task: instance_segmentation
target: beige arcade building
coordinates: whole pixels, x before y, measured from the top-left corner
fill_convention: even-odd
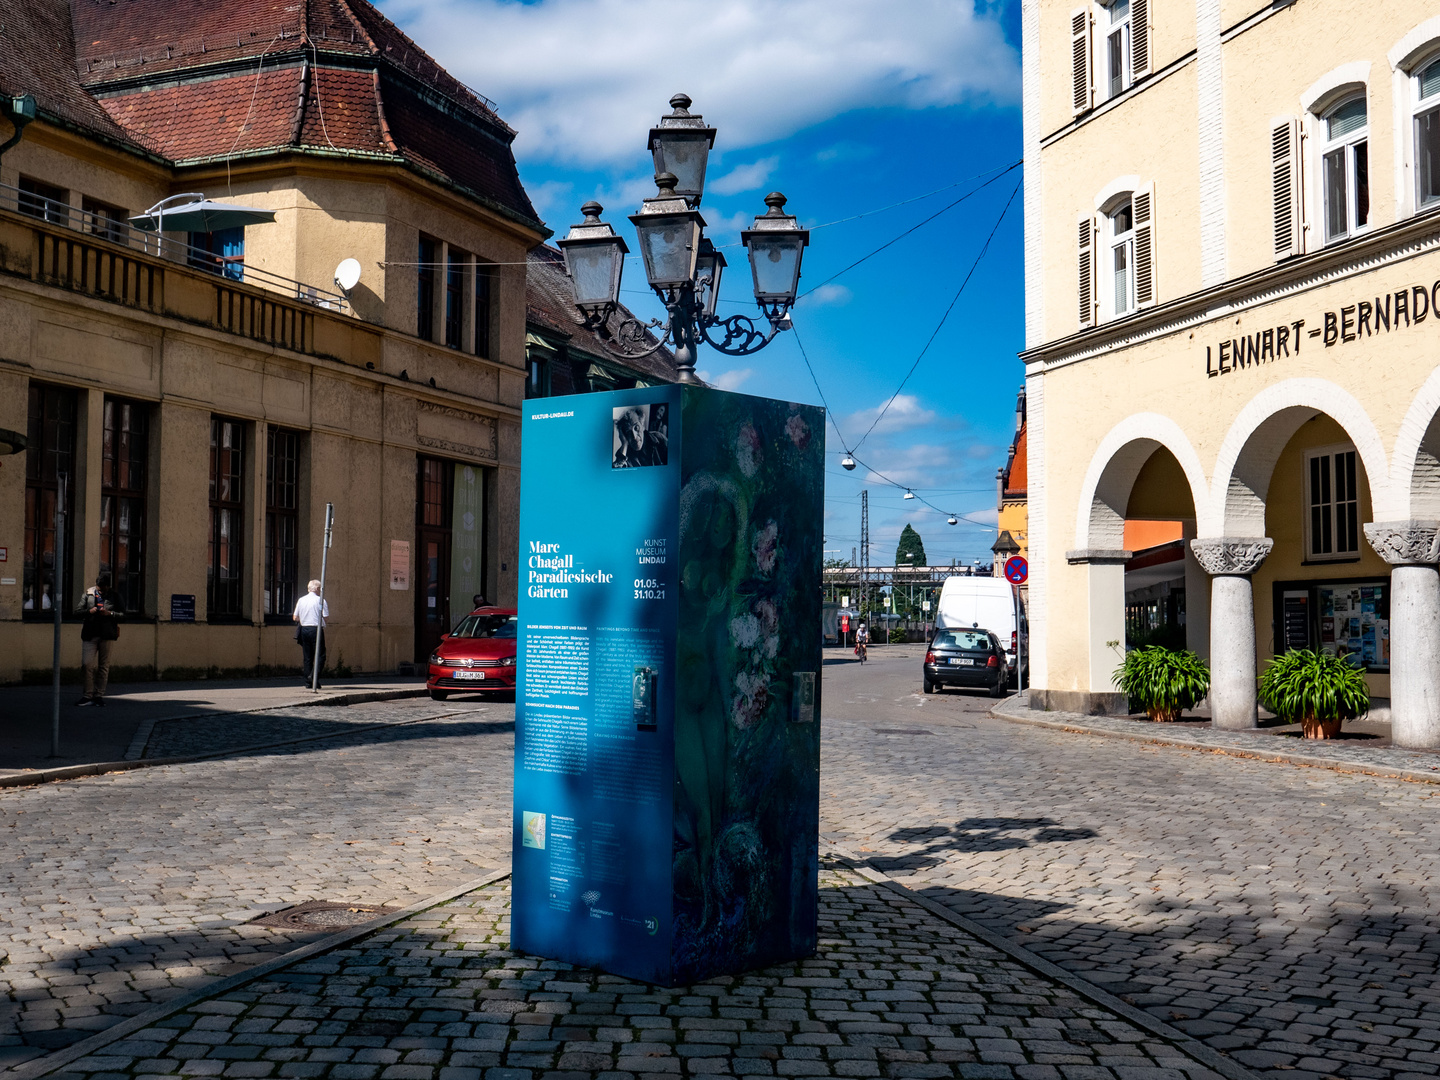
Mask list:
[[[1357,6],[1346,0],[1156,0],[1026,0],[1023,11],[1026,196],[1026,351],[1032,684],[1043,707],[1085,711],[1125,710],[1112,678],[1126,644],[1127,522],[1178,522],[1187,542],[1172,585],[1183,594],[1184,638],[1212,664],[1212,717],[1221,728],[1257,724],[1256,674],[1275,653],[1299,646],[1352,655],[1365,666],[1373,698],[1389,700],[1395,742],[1411,747],[1440,747],[1440,152],[1440,13],[1419,0]]]

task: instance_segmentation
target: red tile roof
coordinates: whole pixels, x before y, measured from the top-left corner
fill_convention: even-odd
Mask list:
[[[113,121],[84,88],[78,75],[69,9],[65,0],[29,0],[6,4],[0,23],[0,95],[16,96],[28,93],[35,96],[39,108],[50,118],[136,150],[140,149],[131,135]]]
[[[43,113],[100,135],[155,150],[178,165],[191,164],[242,153],[307,151],[386,156],[526,223],[540,224],[521,183],[510,147],[514,134],[490,103],[455,79],[365,0],[55,0],[16,0],[7,7],[0,44],[0,90],[35,93]]]
[[[1028,476],[1027,429],[1029,425],[1023,423],[1012,446],[1012,455],[1007,465],[1004,480],[1004,498],[1009,499],[1020,499],[1026,497]]]

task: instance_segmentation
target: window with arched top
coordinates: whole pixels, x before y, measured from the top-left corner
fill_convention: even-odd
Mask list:
[[[1134,186],[1140,178],[1130,176],[1119,178],[1129,188],[1116,191],[1117,182],[1096,198],[1097,212],[1083,216],[1079,222],[1079,277],[1080,323],[1082,328],[1128,315],[1156,303],[1154,220],[1154,190],[1152,185]]]
[[[1368,112],[1364,92],[1336,103],[1320,116],[1319,172],[1321,185],[1322,215],[1325,243],[1346,239],[1368,226],[1369,210]]]
[[[1440,204],[1440,57],[1436,57],[1417,69],[1411,77],[1413,89],[1414,168],[1416,183],[1416,206],[1421,209]]]
[[[1127,197],[1123,202],[1111,207],[1105,218],[1104,230],[1106,234],[1102,283],[1105,290],[1104,308],[1109,317],[1120,317],[1135,307],[1135,226],[1133,200]]]

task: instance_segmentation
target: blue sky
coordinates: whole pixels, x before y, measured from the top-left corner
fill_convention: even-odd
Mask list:
[[[628,217],[654,189],[646,133],[680,90],[718,131],[702,210],[717,245],[734,244],[769,190],[782,190],[811,236],[801,288],[810,288],[948,205],[1020,158],[1018,0],[407,0],[382,0],[384,11],[455,75],[489,98],[519,134],[514,147],[523,179],[542,217],[562,237],[590,197],[606,205],[604,217],[636,246]],[[1015,394],[1023,381],[1022,199],[1016,194],[981,263],[899,398],[855,454],[864,464],[850,474],[840,468],[842,441],[832,426],[828,437],[826,549],[846,559],[859,541],[859,490],[869,489],[873,563],[888,563],[906,522],[919,529],[932,563],[988,559],[994,532],[995,477],[1013,433]],[[935,330],[1020,180],[1017,168],[798,304],[795,334],[783,334],[761,353],[735,360],[702,346],[699,368],[711,382],[744,392],[821,404],[796,342],[802,341],[844,441],[852,447],[869,428]],[[724,312],[754,312],[743,249],[735,247],[721,295]],[[638,260],[626,265],[623,300],[640,314],[658,314]],[[958,527],[879,477],[879,472],[963,520]]]

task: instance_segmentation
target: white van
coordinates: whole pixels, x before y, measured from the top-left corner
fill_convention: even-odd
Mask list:
[[[1025,647],[1025,669],[1029,667],[1028,646],[1028,629],[1022,607],[1020,627],[1016,627],[1016,602],[1012,585],[1004,578],[956,575],[945,579],[937,605],[936,628],[968,628],[976,626],[994,633],[1004,646],[1012,672],[1020,672],[1016,662],[1016,642],[1021,640]]]

